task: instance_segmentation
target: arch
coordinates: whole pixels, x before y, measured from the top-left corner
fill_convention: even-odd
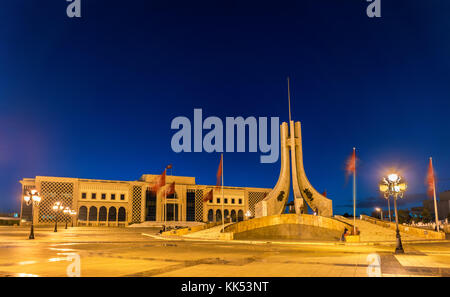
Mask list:
[[[78,216],[78,220],[83,221],[87,221],[87,207],[85,206],[81,206],[79,209]]]
[[[99,221],[106,221],[107,217],[107,210],[105,206],[101,206],[103,207],[100,207],[99,212]]]
[[[224,218],[225,220],[229,219],[229,211],[230,210],[226,209],[224,211]]]
[[[208,212],[208,222],[210,222],[214,221],[214,214],[212,209],[211,208]]]
[[[236,211],[234,210],[232,210],[230,216],[231,216],[231,220],[232,222],[236,222]]]
[[[244,220],[244,214],[242,210],[239,210],[238,213],[238,222],[239,222]]]
[[[120,207],[118,213],[118,221],[122,221],[121,222],[126,220],[126,211],[124,207]]]
[[[97,221],[97,208],[95,206],[91,206],[89,209],[89,221]]]
[[[218,222],[222,221],[222,213],[220,209],[219,208],[216,212],[216,222]]]
[[[109,209],[108,217],[108,221],[116,221],[117,212],[115,207],[113,206],[112,205]]]

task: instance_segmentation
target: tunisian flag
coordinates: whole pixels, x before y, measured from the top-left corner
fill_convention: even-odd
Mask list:
[[[163,173],[157,178],[155,183],[151,188],[153,191],[157,193],[161,187],[163,187],[166,183],[166,168]]]
[[[432,158],[430,158],[426,181],[427,187],[428,185],[427,193],[430,198],[432,198],[434,197],[435,185],[435,177],[432,162]]]
[[[203,198],[203,202],[206,202],[211,200],[212,202],[213,196],[213,190],[211,189]]]
[[[350,174],[355,174],[356,166],[356,152],[355,148],[353,148],[353,152],[351,156],[347,159],[346,166],[346,170],[347,176],[352,175]]]
[[[217,179],[216,185],[219,186],[223,185],[222,184],[223,165],[223,153],[221,156],[220,162],[217,173],[216,175]]]
[[[175,182],[174,182],[170,184],[169,184],[166,190],[166,195],[170,195],[175,194]]]

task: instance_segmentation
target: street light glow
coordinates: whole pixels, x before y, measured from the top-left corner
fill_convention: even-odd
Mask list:
[[[380,191],[384,193],[388,191],[388,187],[389,188],[387,184],[380,184],[379,187]]]
[[[381,191],[386,199],[389,199],[390,196],[393,196],[394,201],[394,205],[396,225],[396,232],[397,244],[395,252],[396,254],[399,253],[403,254],[404,252],[401,240],[401,237],[398,225],[397,200],[399,198],[403,198],[404,193],[406,190],[407,186],[406,182],[402,178],[402,177],[395,173],[390,173],[387,177],[382,179],[382,181],[379,186],[380,191]]]
[[[388,175],[388,179],[390,182],[394,182],[398,181],[399,176],[395,173],[390,174]]]

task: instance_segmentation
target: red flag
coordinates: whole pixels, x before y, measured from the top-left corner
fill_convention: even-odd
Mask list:
[[[326,190],[321,194],[325,197],[327,197],[327,190]]]
[[[175,194],[175,182],[174,182],[170,184],[169,184],[166,190],[166,195],[170,195]]]
[[[163,187],[166,183],[166,169],[165,169],[162,175],[159,176],[156,180],[155,184],[152,186],[152,190],[156,192],[157,193],[161,187]]]
[[[347,175],[355,174],[356,166],[356,151],[354,147],[352,155],[347,159],[346,165],[346,169]]]
[[[203,201],[204,202],[206,202],[211,200],[212,202],[213,196],[213,191],[212,189],[204,196]]]
[[[434,197],[435,183],[435,177],[432,162],[432,158],[430,158],[429,163],[428,171],[427,174],[426,183],[428,187],[427,192],[428,196],[432,198]]]
[[[170,165],[167,165],[166,169],[172,169],[173,165],[172,167],[172,164],[168,164]]]
[[[216,185],[219,186],[223,185],[222,184],[223,164],[223,155],[221,155],[221,158],[217,173],[216,175],[217,179]]]

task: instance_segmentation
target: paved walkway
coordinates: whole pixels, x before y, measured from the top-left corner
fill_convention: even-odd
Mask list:
[[[356,219],[356,226],[361,232],[360,238],[361,242],[365,242],[396,241],[396,234],[395,230],[394,230],[377,225],[373,224],[369,222]],[[422,237],[415,236],[401,232],[402,241],[424,240]],[[350,224],[353,224],[353,219],[340,218]]]
[[[66,256],[77,254],[80,258],[81,276],[167,276],[186,277],[237,276],[244,277],[321,276],[367,276],[377,270],[372,259],[376,255],[380,256],[378,275],[385,276],[450,276],[450,242],[428,243],[415,244],[411,242],[405,244],[406,255],[393,255],[394,245],[364,245],[358,246],[336,245],[277,245],[268,243],[251,245],[247,243],[205,241],[184,238],[165,237],[163,241],[160,237],[145,236],[141,233],[156,234],[158,229],[90,227],[77,227],[59,230],[56,234],[51,228],[35,228],[36,240],[28,240],[28,228],[16,227],[0,228],[0,276],[67,276],[67,267],[75,262]]]

